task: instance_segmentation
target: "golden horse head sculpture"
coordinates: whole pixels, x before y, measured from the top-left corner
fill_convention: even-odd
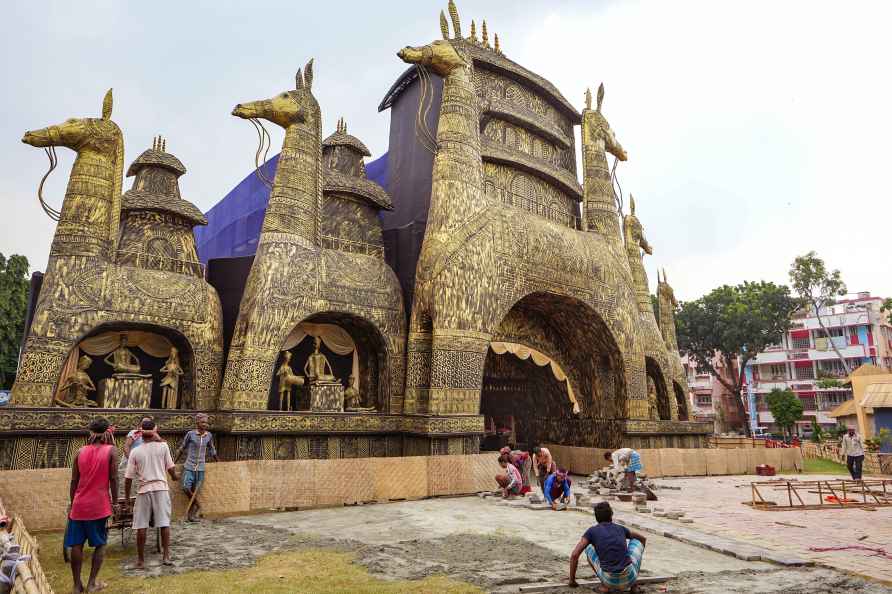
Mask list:
[[[61,146],[80,152],[86,149],[91,149],[101,152],[105,152],[116,149],[115,145],[121,141],[122,133],[116,123],[111,120],[113,105],[112,89],[108,89],[103,101],[101,118],[71,118],[59,124],[36,130],[26,132],[22,139],[23,143],[42,148]]]
[[[591,92],[587,89],[586,96],[586,108],[583,112],[583,143],[591,143],[596,150],[612,154],[620,161],[626,161],[628,157],[626,152],[616,138],[615,134],[606,119],[603,115],[601,109],[604,97],[604,86],[602,82],[598,87],[596,109],[591,110]]]
[[[444,78],[457,68],[469,66],[471,62],[461,46],[466,41],[461,35],[461,26],[454,0],[450,0],[448,8],[453,25],[454,35],[453,39],[449,39],[449,29],[444,12],[440,11],[440,23],[443,39],[434,41],[424,46],[407,46],[396,53],[398,57],[407,63],[426,67]]]
[[[319,105],[312,93],[313,71],[313,59],[306,64],[303,73],[299,68],[296,74],[295,89],[284,91],[268,99],[253,101],[236,105],[232,112],[233,116],[250,120],[261,119],[266,120],[286,129],[295,124],[318,123],[320,111]]]
[[[108,201],[107,214],[107,223],[103,229],[83,229],[84,233],[95,236],[101,236],[110,245],[112,257],[117,243],[120,212],[120,199],[123,181],[123,135],[117,124],[111,119],[113,107],[113,94],[110,88],[103,98],[101,118],[70,118],[61,123],[41,129],[25,132],[22,143],[45,149],[50,159],[50,168],[41,183],[37,193],[44,209],[53,219],[67,224],[84,217],[85,212],[97,208],[100,204],[85,197],[85,193]],[[43,183],[56,165],[55,147],[61,146],[73,150],[78,154],[71,175],[85,176],[92,179],[107,178],[105,184],[94,184],[90,187],[69,187],[62,210],[58,211],[46,204],[42,195]],[[80,159],[89,154],[88,164]]]

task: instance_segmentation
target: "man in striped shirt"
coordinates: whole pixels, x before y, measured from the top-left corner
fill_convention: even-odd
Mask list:
[[[187,513],[187,521],[196,522],[200,511],[200,506],[196,494],[204,480],[205,463],[208,456],[212,461],[217,462],[217,454],[214,446],[213,437],[208,428],[209,424],[207,414],[199,413],[196,417],[196,429],[189,431],[185,436],[174,458],[176,463],[186,451],[186,459],[182,479],[182,489],[192,503]]]

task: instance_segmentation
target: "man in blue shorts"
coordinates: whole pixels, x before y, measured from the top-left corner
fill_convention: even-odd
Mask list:
[[[597,523],[586,531],[570,555],[569,587],[578,587],[575,578],[579,556],[585,551],[587,559],[601,582],[598,592],[629,589],[630,592],[638,592],[636,581],[639,573],[646,540],[644,536],[612,522],[613,512],[608,502],[602,502],[595,505],[594,512]]]
[[[194,522],[198,521],[200,506],[195,494],[199,491],[204,479],[205,463],[208,456],[212,461],[217,462],[217,457],[212,434],[208,430],[209,423],[207,414],[200,413],[195,416],[196,424],[196,429],[189,431],[185,436],[174,458],[177,463],[185,450],[186,456],[182,478],[182,489],[192,503],[187,512],[187,521]]]

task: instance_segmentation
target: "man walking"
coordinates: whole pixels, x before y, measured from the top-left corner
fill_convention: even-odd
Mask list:
[[[864,449],[861,437],[857,435],[854,428],[849,428],[847,434],[843,436],[841,446],[841,454],[846,456],[847,467],[853,480],[861,480],[862,476],[862,469],[864,457]]]
[[[94,549],[90,574],[86,591],[95,592],[106,588],[106,583],[96,581],[102,565],[107,537],[107,518],[112,515],[112,494],[117,494],[117,477],[118,455],[107,420],[99,417],[90,423],[87,444],[80,449],[74,458],[70,486],[70,508],[63,546],[71,548],[70,560],[74,586],[72,591],[76,594],[84,592],[81,576],[84,544],[87,540]]]
[[[217,457],[212,434],[208,430],[208,416],[202,412],[195,416],[196,429],[189,431],[185,436],[173,460],[177,463],[185,450],[187,454],[182,477],[182,489],[192,503],[187,513],[187,521],[194,522],[198,521],[200,506],[196,496],[204,480],[205,464],[207,456],[216,463]]]
[[[144,420],[141,425],[143,442],[139,448],[131,450],[125,475],[125,498],[129,505],[132,480],[137,479],[137,494],[133,512],[132,528],[137,531],[138,569],[144,569],[144,553],[146,538],[146,530],[149,526],[150,518],[154,518],[154,528],[160,528],[163,554],[162,564],[173,565],[170,556],[170,530],[171,502],[166,473],[175,481],[178,479],[168,445],[159,437],[154,420]]]

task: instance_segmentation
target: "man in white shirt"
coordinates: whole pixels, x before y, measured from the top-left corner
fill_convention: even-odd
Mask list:
[[[841,454],[846,456],[847,467],[853,480],[861,480],[862,476],[862,468],[864,457],[864,449],[861,437],[857,435],[854,428],[849,428],[847,434],[843,436],[841,444]]]
[[[141,425],[143,442],[141,446],[131,450],[125,475],[125,498],[129,505],[132,480],[137,479],[137,493],[133,513],[132,528],[137,531],[138,569],[144,569],[144,553],[147,529],[151,518],[154,518],[154,527],[160,528],[163,554],[162,564],[173,565],[170,556],[170,529],[171,503],[167,478],[168,473],[174,481],[178,480],[168,444],[158,435],[154,421],[147,419]]]

